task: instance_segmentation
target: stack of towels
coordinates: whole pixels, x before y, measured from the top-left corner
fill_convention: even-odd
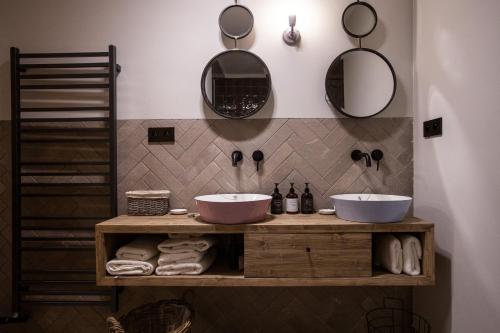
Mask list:
[[[109,274],[117,276],[122,275],[128,276],[151,275],[156,272],[157,275],[169,276],[174,275],[199,275],[206,271],[213,263],[216,257],[216,251],[214,247],[215,239],[209,236],[197,235],[169,234],[169,239],[165,240],[157,237],[150,237],[146,236],[140,237],[125,245],[119,248],[114,259],[107,262],[106,269]]]
[[[213,263],[216,257],[216,251],[214,247],[215,241],[213,237],[196,234],[187,235],[183,234],[169,234],[169,238],[158,245],[158,249],[161,253],[158,260],[158,265],[156,269],[156,275],[164,276],[179,275],[199,275],[206,271]]]
[[[111,275],[151,275],[157,266],[159,255],[158,244],[163,240],[159,238],[143,236],[138,238],[127,244],[119,248],[116,254],[116,258],[107,262],[106,267],[107,272]]]
[[[375,241],[375,263],[385,268],[394,274],[400,274],[403,272],[408,275],[415,276],[421,274],[421,270],[422,248],[420,240],[414,236],[406,234],[383,234],[378,236]]]

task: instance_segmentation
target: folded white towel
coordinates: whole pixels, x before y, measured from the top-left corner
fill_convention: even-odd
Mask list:
[[[202,252],[191,250],[193,251],[189,251],[180,253],[161,253],[158,260],[158,265],[160,266],[172,264],[183,263],[198,263],[202,260],[206,253],[206,251]]]
[[[420,261],[422,258],[422,248],[420,240],[417,237],[410,235],[405,234],[398,236],[402,246],[403,260],[403,272],[409,275],[414,276],[421,274],[421,266]]]
[[[107,272],[111,275],[125,275],[129,276],[138,275],[151,275],[154,271],[157,266],[158,257],[153,257],[146,261],[128,260],[113,259],[106,263],[106,268]]]
[[[203,257],[200,262],[186,263],[179,263],[160,266],[156,267],[156,275],[164,276],[181,275],[199,275],[206,271],[212,265],[215,260],[216,256],[216,252],[215,248],[211,248]]]
[[[158,245],[158,250],[164,253],[181,253],[191,251],[197,251],[202,252],[206,251],[210,248],[215,244],[215,238],[208,236],[203,237],[184,239],[169,239],[162,242]]]
[[[401,243],[398,238],[397,238],[391,234],[383,234],[376,237],[375,246],[375,263],[385,268],[394,274],[401,274],[402,270],[403,262],[402,248]]]
[[[204,234],[198,233],[187,234],[183,233],[169,233],[168,235],[170,239],[181,239],[198,238],[204,236]]]
[[[137,238],[131,242],[119,248],[116,254],[117,259],[124,260],[134,260],[145,261],[150,259],[158,255],[158,250],[157,246],[162,240],[162,238],[151,236],[143,236]]]

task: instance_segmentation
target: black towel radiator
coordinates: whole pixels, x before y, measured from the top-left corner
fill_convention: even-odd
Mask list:
[[[4,319],[4,323],[21,318],[23,304],[28,303],[62,305],[109,305],[112,311],[118,310],[118,294],[116,288],[99,288],[95,286],[94,224],[117,215],[117,176],[116,79],[121,69],[116,62],[116,47],[110,45],[107,52],[49,53],[22,53],[16,48],[11,48],[12,167],[12,301],[13,317]]]

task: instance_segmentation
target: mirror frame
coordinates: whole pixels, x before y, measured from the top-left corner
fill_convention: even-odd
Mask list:
[[[356,38],[363,38],[369,35],[374,31],[377,26],[378,22],[378,16],[376,11],[375,8],[366,2],[362,1],[356,1],[358,2],[354,2],[347,6],[343,13],[342,18],[342,23],[344,31],[350,36]],[[365,34],[359,35],[353,33],[349,30],[348,29],[345,23],[345,18],[347,11],[352,7],[357,5],[361,5],[366,7],[371,11],[374,16],[375,20],[375,22],[371,30]]]
[[[225,8],[220,14],[219,17],[219,27],[222,33],[227,37],[233,39],[241,39],[246,37],[252,32],[254,25],[254,17],[252,12],[249,8],[239,4],[235,4]],[[251,19],[251,26],[249,30],[243,34],[238,36],[232,35],[231,35],[224,30],[222,23],[222,18],[225,12],[230,9],[235,7],[239,7],[242,8],[247,11],[250,15]]]
[[[394,68],[388,59],[382,54],[372,49],[366,48],[354,48],[349,50],[345,51],[335,58],[329,67],[325,79],[325,88],[328,99],[338,112],[348,117],[361,119],[374,117],[387,109],[392,102],[394,100],[397,88],[397,80]],[[380,110],[368,116],[354,116],[349,114],[336,104],[328,90],[328,74],[334,65],[340,58],[346,54],[354,52],[362,52],[370,52],[380,57],[388,66],[391,72],[393,80],[393,89],[391,97],[385,106]]]
[[[204,101],[210,108],[212,110],[218,115],[228,119],[242,119],[250,117],[254,115],[262,109],[267,103],[271,94],[272,90],[272,82],[271,73],[265,62],[261,58],[255,54],[251,52],[245,50],[237,49],[230,49],[222,52],[216,55],[205,65],[201,78],[201,89]],[[248,54],[256,58],[263,66],[269,75],[269,87],[266,94],[265,101],[260,107],[254,110],[250,113],[243,116],[237,117],[231,117],[224,114],[219,113],[211,102],[209,101],[207,93],[205,89],[205,84],[206,76],[208,72],[210,64],[217,58],[223,55],[230,53],[243,53]]]

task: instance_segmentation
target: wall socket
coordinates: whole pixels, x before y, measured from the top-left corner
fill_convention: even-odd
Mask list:
[[[148,143],[174,143],[175,141],[175,128],[173,127],[160,127],[158,128],[148,128]]]
[[[429,138],[438,136],[442,136],[443,132],[443,120],[442,118],[439,118],[435,119],[424,122],[423,127],[423,134],[425,138]]]

